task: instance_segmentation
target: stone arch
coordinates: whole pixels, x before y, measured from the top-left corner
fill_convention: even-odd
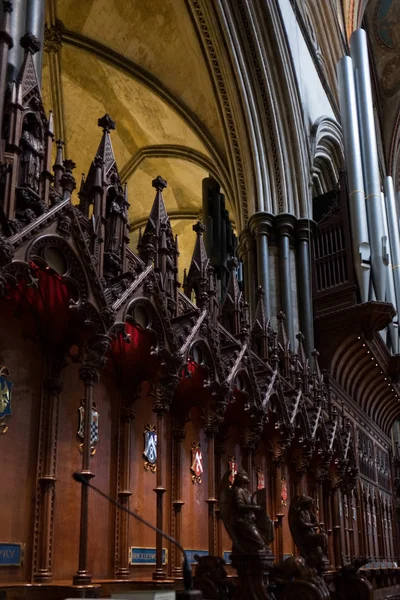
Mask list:
[[[321,116],[313,125],[311,131],[311,179],[310,183],[313,188],[313,196],[317,196],[328,192],[337,185],[339,178],[339,173],[344,164],[344,151],[341,128],[335,121],[325,116]]]

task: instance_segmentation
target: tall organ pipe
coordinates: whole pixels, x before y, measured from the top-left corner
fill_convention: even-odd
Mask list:
[[[359,125],[360,130],[364,181],[366,196],[367,215],[371,253],[371,262],[372,280],[374,287],[377,301],[385,301],[385,297],[387,278],[387,266],[385,257],[387,241],[383,231],[383,215],[381,197],[381,189],[375,127],[366,35],[364,29],[358,29],[352,35],[350,40],[351,54],[353,61],[356,89]]]
[[[355,267],[362,302],[368,302],[371,275],[370,264],[370,251],[362,165],[357,114],[356,94],[354,81],[352,59],[346,55],[338,63],[338,69],[339,92],[341,119],[343,131],[346,160],[348,167],[349,201],[350,215],[352,230],[352,238]]]
[[[387,263],[388,261],[386,296],[386,301],[391,303],[397,309],[396,296],[394,282],[393,278],[392,261],[390,250],[388,246]],[[395,318],[388,326],[390,334],[390,338],[392,347],[392,354],[398,354],[399,345],[398,328],[398,318],[397,314]],[[383,217],[383,223],[385,236],[390,240],[387,215],[385,208],[385,197],[383,193],[381,193],[381,198]]]
[[[389,176],[384,178],[384,186],[386,209],[389,235],[391,258],[393,276],[396,298],[396,310],[399,311],[400,307],[400,250],[399,227],[393,181],[392,177]]]

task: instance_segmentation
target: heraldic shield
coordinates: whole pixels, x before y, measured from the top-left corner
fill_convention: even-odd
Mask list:
[[[0,429],[2,433],[6,433],[8,427],[4,421],[4,419],[8,417],[12,414],[11,405],[11,394],[13,383],[7,379],[9,372],[7,367],[2,367],[0,370]]]
[[[201,483],[202,481],[203,466],[202,462],[203,460],[202,453],[200,447],[200,443],[192,442],[191,450],[192,464],[191,463],[192,481],[194,483]]]
[[[156,428],[154,425],[146,424],[144,434],[144,448],[143,452],[144,464],[144,470],[153,472],[154,474],[156,470],[157,452],[157,437]]]
[[[91,428],[90,437],[91,455],[94,455],[96,451],[96,445],[99,439],[99,413],[93,405],[91,415]],[[79,409],[79,428],[77,434],[83,441],[84,438],[84,428],[85,408],[82,404]],[[81,453],[83,449],[83,442],[79,446]]]

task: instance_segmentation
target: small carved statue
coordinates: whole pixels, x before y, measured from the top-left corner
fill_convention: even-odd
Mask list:
[[[37,193],[39,192],[39,187],[41,171],[41,161],[44,156],[44,150],[41,133],[41,129],[39,124],[36,120],[26,124],[21,139],[21,145],[22,149],[20,185],[28,187]]]
[[[232,554],[242,553],[247,554],[254,554],[269,553],[268,545],[273,541],[273,526],[266,512],[266,507],[256,503],[248,488],[249,480],[247,473],[241,469],[235,476],[232,487],[229,482],[230,471],[225,475],[221,484],[220,513],[226,529],[233,542]]]
[[[289,511],[289,525],[292,536],[301,554],[305,559],[308,565],[316,568],[319,572],[323,571],[328,562],[327,555],[327,536],[325,532],[321,527],[312,509],[314,505],[314,500],[308,496],[303,495],[293,498]]]
[[[205,599],[212,600],[229,600],[233,597],[235,590],[235,586],[233,582],[229,580],[225,568],[226,563],[223,558],[215,556],[206,556],[200,557],[196,554],[194,557],[198,563],[196,568],[194,584],[195,588],[201,591]]]

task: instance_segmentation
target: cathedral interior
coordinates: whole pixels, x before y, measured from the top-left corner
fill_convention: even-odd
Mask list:
[[[200,588],[204,561],[223,559],[224,592],[207,570],[203,599],[394,598],[400,593],[400,232],[400,1],[394,0],[0,0],[0,450],[3,462],[1,481],[0,596],[12,600],[60,600],[158,589],[181,590],[184,582],[182,547]],[[282,565],[290,559],[306,560],[321,580],[312,579],[309,596],[267,588],[266,575],[255,592],[243,592],[244,563],[238,519],[230,520],[225,499],[242,483],[269,521],[268,554],[271,564]],[[293,514],[315,517],[323,569],[308,561],[307,545]],[[337,582],[355,565],[366,595],[346,595]],[[178,545],[128,514],[129,510],[178,541]]]

